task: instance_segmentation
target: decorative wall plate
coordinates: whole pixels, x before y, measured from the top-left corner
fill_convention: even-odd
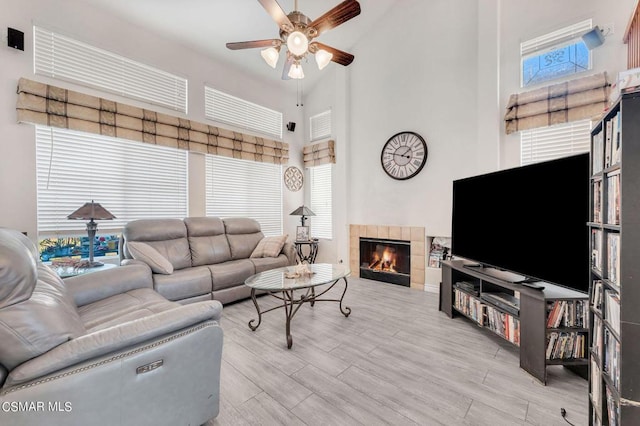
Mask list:
[[[285,185],[290,191],[294,192],[298,191],[302,189],[304,180],[302,171],[298,168],[294,166],[290,166],[285,170],[284,175],[284,181]]]

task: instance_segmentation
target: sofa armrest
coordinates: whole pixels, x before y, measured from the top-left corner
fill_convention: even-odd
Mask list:
[[[140,288],[153,288],[153,283],[151,269],[144,263],[124,266],[67,278],[64,280],[65,285],[72,295],[77,306],[81,306],[132,290]]]
[[[289,265],[294,265],[298,262],[296,262],[296,257],[295,248],[293,243],[286,241],[282,249],[281,253],[285,254],[288,259]]]
[[[217,301],[206,301],[178,307],[143,318],[94,332],[69,341],[60,345],[40,356],[25,362],[11,371],[4,386],[14,386],[46,375],[85,361],[127,348],[134,348],[152,339],[171,334],[183,329],[202,323],[219,320],[222,310],[222,305]]]

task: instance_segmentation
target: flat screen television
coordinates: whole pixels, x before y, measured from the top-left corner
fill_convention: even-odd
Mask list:
[[[581,291],[587,292],[589,283],[589,237],[587,225],[589,210],[589,154],[573,156],[453,181],[452,254],[489,266]]]

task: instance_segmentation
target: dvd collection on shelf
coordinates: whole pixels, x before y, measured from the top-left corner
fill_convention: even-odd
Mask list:
[[[547,341],[546,360],[554,360],[585,359],[587,351],[587,334],[589,301],[585,300],[556,300],[548,303],[547,310],[547,329],[554,330],[547,335]]]
[[[637,220],[637,202],[640,192],[636,184],[640,175],[639,171],[640,145],[635,143],[640,136],[637,124],[640,114],[640,92],[623,94],[604,114],[603,118],[595,124],[591,133],[591,204],[589,221],[591,253],[590,283],[590,402],[589,406],[590,424],[596,426],[617,426],[636,423],[640,416],[640,392],[635,379],[638,374],[637,361],[640,357],[640,347],[637,342],[640,324],[637,305],[640,301],[637,279],[636,240],[640,226]]]
[[[588,312],[589,304],[587,300],[557,300],[548,304],[548,312],[547,328],[569,327],[582,328],[586,328],[588,325]]]
[[[586,355],[587,342],[587,331],[583,332],[551,332],[547,338],[547,346],[546,359],[549,360],[561,359],[565,360],[570,359],[585,359]]]
[[[465,290],[474,284],[462,281],[455,284],[454,293],[454,305],[455,309],[474,321],[479,324],[487,328],[514,344],[520,346],[520,328],[519,319],[515,316],[487,304],[477,297],[477,293],[473,294]]]

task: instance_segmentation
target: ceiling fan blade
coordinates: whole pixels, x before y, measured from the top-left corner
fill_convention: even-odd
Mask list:
[[[314,53],[320,49],[324,50],[332,54],[333,56],[331,60],[332,61],[341,65],[346,66],[350,65],[354,59],[354,55],[348,53],[343,51],[324,44],[319,42],[314,42],[309,45],[309,50]]]
[[[280,29],[287,31],[292,31],[294,27],[287,15],[279,4],[276,0],[258,0],[263,7],[276,23],[279,25]]]
[[[317,30],[318,35],[326,31],[336,27],[360,14],[361,10],[359,2],[355,0],[346,0],[341,3],[318,18],[312,21],[309,25]]]
[[[287,59],[284,64],[282,76],[282,80],[289,80],[290,78],[288,75],[290,69],[294,62],[294,58],[292,55],[288,54]]]
[[[254,48],[261,48],[276,47],[281,45],[281,41],[276,39],[269,39],[267,40],[262,40],[248,41],[227,43],[226,47],[231,50],[236,50]]]

